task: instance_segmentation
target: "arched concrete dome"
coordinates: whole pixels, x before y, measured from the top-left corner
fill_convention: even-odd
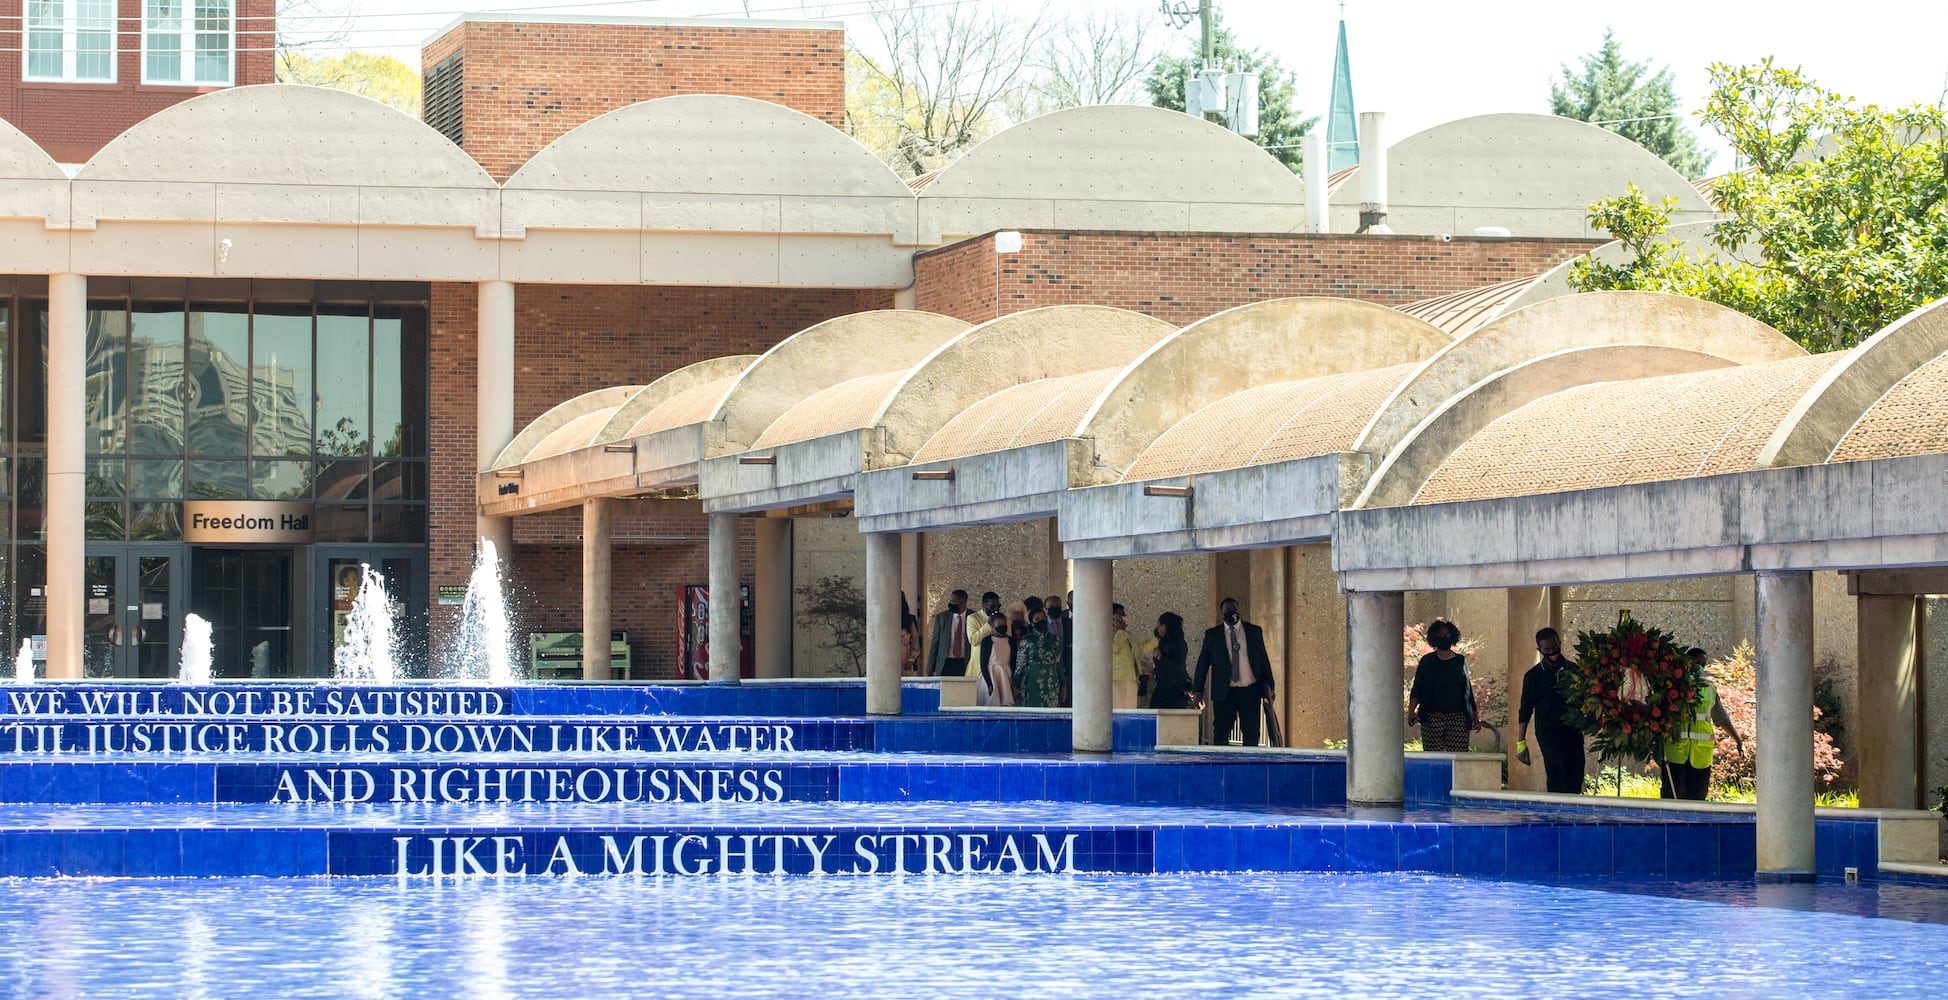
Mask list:
[[[1395,307],[1401,312],[1424,320],[1457,339],[1515,308],[1516,302],[1524,297],[1546,275],[1532,275],[1420,300]]]
[[[1819,464],[1830,459],[1846,440],[1849,454],[1881,458],[1877,453],[1915,454],[1948,449],[1932,447],[1948,428],[1948,407],[1943,407],[1938,376],[1922,373],[1934,367],[1948,347],[1948,299],[1920,307],[1851,349],[1798,402],[1761,451],[1757,464],[1766,467]]]
[[[1094,440],[1094,463],[1108,481],[1117,480],[1172,428],[1214,403],[1253,389],[1399,365],[1428,358],[1452,342],[1449,337],[1426,322],[1373,303],[1325,297],[1293,297],[1255,303],[1226,310],[1177,331],[1135,360],[1106,388],[1082,422],[1076,435]]]
[[[1771,434],[1809,387],[1843,359],[1828,353],[1682,374],[1575,386],[1535,400],[1492,421],[1453,452],[1416,492],[1415,503],[1434,503],[1550,493],[1715,475],[1752,469]]]
[[[1303,184],[1289,169],[1249,140],[1188,114],[1154,107],[1117,105],[1073,108],[1036,117],[994,135],[945,168],[919,190],[919,236],[923,242],[942,242],[1005,228],[1254,232],[1294,232],[1304,228]]]
[[[899,177],[857,142],[832,126],[783,106],[749,98],[717,95],[685,95],[648,100],[604,114],[567,132],[529,159],[506,183],[511,225],[522,227],[675,231],[891,234],[909,237],[913,224],[912,194]]]
[[[78,218],[315,223],[373,226],[461,226],[491,230],[498,226],[498,186],[490,175],[447,138],[419,120],[377,101],[326,88],[276,84],[230,88],[195,97],[149,116],[103,147],[76,175],[74,187]]]
[[[1353,450],[1384,456],[1355,506],[1386,506],[1410,503],[1435,470],[1493,420],[1575,385],[1678,374],[1805,357],[1803,349],[1773,329],[1738,312],[1702,300],[1645,292],[1602,292],[1555,298],[1509,313],[1456,342],[1403,382],[1363,431]]]
[[[876,310],[842,316],[817,324],[781,341],[748,367],[724,394],[711,415],[705,449],[707,457],[731,454],[753,448],[762,437],[771,443],[805,440],[827,432],[834,419],[829,410],[871,394],[860,386],[841,388],[860,379],[878,376],[885,389],[860,415],[861,427],[897,381],[906,371],[970,326],[960,319],[914,310]],[[792,420],[784,420],[792,409],[820,399]]]
[[[622,441],[705,420],[736,377],[757,360],[757,355],[740,355],[706,360],[674,370],[646,385],[607,387],[576,396],[548,410],[521,430],[490,465],[490,469],[502,469],[595,446]]]
[[[637,385],[600,388],[571,398],[551,408],[525,426],[490,464],[491,469],[509,468],[530,461],[565,453],[588,445],[595,434],[622,404],[645,387]]]
[[[1489,114],[1441,124],[1394,143],[1388,150],[1388,225],[1396,234],[1467,234],[1477,227],[1502,226],[1523,237],[1581,237],[1593,235],[1585,221],[1589,205],[1625,193],[1632,182],[1655,204],[1667,197],[1678,198],[1674,221],[1685,222],[1711,218],[1713,209],[1689,182],[1649,150],[1606,129],[1564,117],[1533,114]],[[1351,178],[1330,195],[1333,231],[1356,231],[1360,184]]]
[[[65,238],[67,234],[49,231],[66,227],[69,219],[69,185],[67,175],[39,145],[8,122],[0,121],[0,220],[21,220],[4,226],[11,231],[0,242],[0,266],[11,272],[45,271],[51,253],[64,253],[64,242],[58,246],[50,237]]]
[[[1147,315],[1107,306],[1065,305],[1027,310],[1002,316],[965,331],[911,370],[871,420],[881,430],[885,464],[937,461],[1060,439],[1074,434],[1079,420],[1116,371],[1177,330],[1171,324]]]

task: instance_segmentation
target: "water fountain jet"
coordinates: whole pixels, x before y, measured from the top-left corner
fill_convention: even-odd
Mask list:
[[[213,655],[212,623],[192,612],[184,618],[183,639],[179,659],[178,683],[201,685],[210,684]]]
[[[23,639],[22,643],[14,662],[14,679],[17,683],[26,684],[34,682],[35,678],[35,669],[31,639]]]
[[[454,646],[446,660],[448,674],[456,678],[483,681],[492,684],[505,684],[514,682],[514,657],[512,651],[512,631],[497,551],[493,541],[482,538],[479,543],[457,627]]]
[[[398,677],[397,611],[386,590],[385,578],[366,564],[361,564],[359,588],[346,622],[343,639],[334,654],[335,677],[343,682],[392,684]]]

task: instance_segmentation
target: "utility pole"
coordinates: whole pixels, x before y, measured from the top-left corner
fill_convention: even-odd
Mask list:
[[[1201,69],[1214,69],[1213,0],[1199,0],[1199,15],[1201,23],[1201,48],[1202,60]]]

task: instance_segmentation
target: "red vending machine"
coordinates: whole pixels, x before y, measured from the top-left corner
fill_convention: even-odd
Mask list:
[[[681,588],[679,598],[679,623],[680,661],[682,676],[687,679],[707,680],[709,676],[709,632],[712,616],[709,587],[704,585],[686,585]],[[740,584],[738,625],[741,651],[739,677],[749,678],[754,676],[753,623],[750,586]]]

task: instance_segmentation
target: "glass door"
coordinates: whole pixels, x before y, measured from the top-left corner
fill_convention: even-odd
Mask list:
[[[192,610],[211,623],[213,644],[212,676],[216,678],[278,678],[298,675],[300,667],[293,660],[294,622],[293,554],[291,549],[273,548],[223,549],[200,547],[193,549],[193,583]]]
[[[400,648],[399,677],[422,678],[429,676],[426,556],[423,548],[411,547],[318,545],[312,548],[314,621],[322,625],[311,630],[316,637],[313,658],[317,673],[331,675],[349,616],[359,596],[363,566],[369,566],[383,577],[386,593],[394,611],[397,641]]]
[[[174,676],[181,635],[180,599],[184,566],[179,549],[139,546],[90,546],[85,562],[84,673],[87,677],[167,679]]]

